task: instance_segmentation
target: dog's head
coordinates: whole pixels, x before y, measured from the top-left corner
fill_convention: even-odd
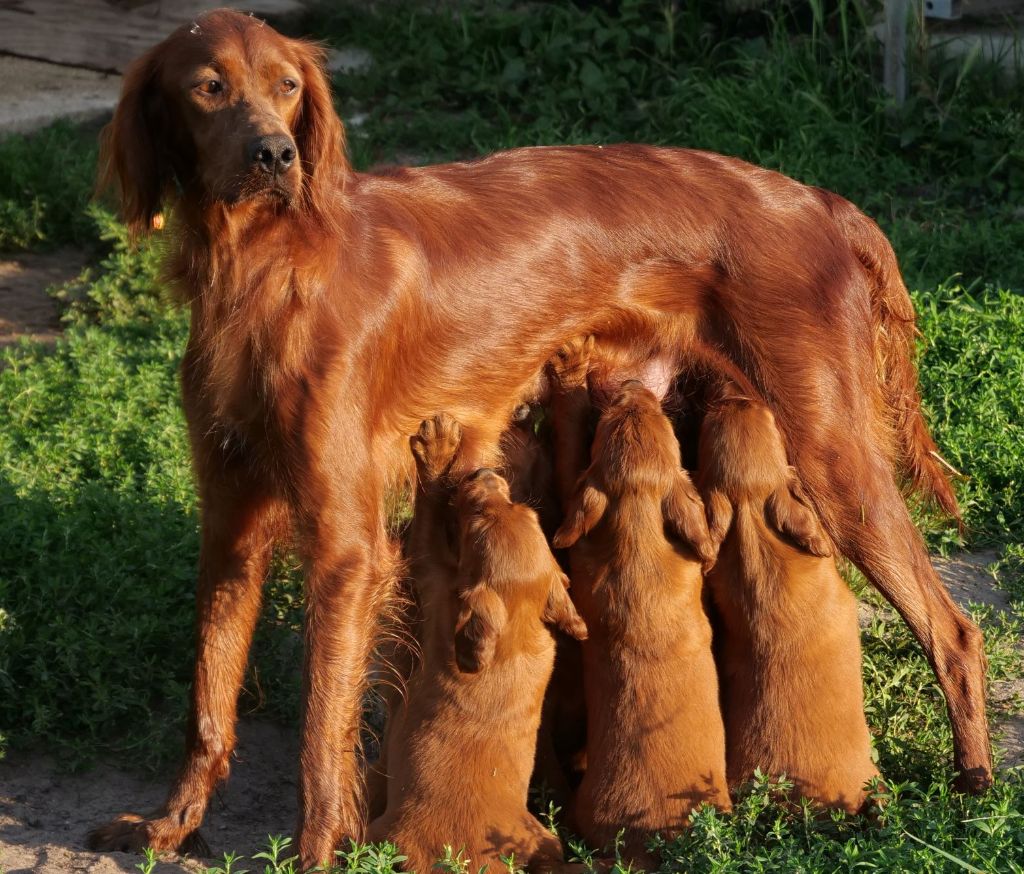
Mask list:
[[[481,469],[462,482],[456,497],[456,510],[459,521],[460,545],[459,581],[461,605],[456,627],[455,652],[457,666],[465,673],[475,673],[490,665],[501,648],[511,654],[521,645],[533,644],[525,636],[534,635],[538,620],[558,628],[578,640],[586,639],[586,628],[568,596],[568,580],[553,557],[542,532],[536,514],[529,507],[510,501],[508,483],[492,469]]]
[[[591,454],[591,464],[581,477],[569,506],[566,518],[553,540],[555,547],[570,547],[599,523],[610,503],[631,496],[661,504],[666,528],[692,548],[706,566],[714,562],[715,551],[709,538],[703,504],[687,473],[681,466],[679,447],[670,422],[663,412],[658,398],[638,380],[624,382],[599,420]]]
[[[716,546],[721,544],[731,527],[736,506],[746,504],[756,513],[762,516],[766,525],[784,540],[814,555],[831,556],[830,543],[803,489],[796,471],[788,462],[781,434],[770,410],[763,402],[747,397],[734,397],[722,400],[709,408],[703,421],[699,444],[699,462],[700,480],[707,507],[710,531]]]
[[[101,184],[116,184],[120,192],[124,218],[134,233],[146,233],[166,199],[191,198],[201,205],[220,203],[231,209],[265,204],[314,210],[323,208],[328,181],[345,162],[343,128],[333,108],[322,49],[310,43],[284,37],[257,18],[229,10],[215,10],[183,26],[136,61],[126,72],[120,102],[102,138]]]

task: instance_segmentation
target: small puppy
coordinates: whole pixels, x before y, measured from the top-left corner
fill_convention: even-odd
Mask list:
[[[644,867],[653,861],[643,847],[656,831],[671,837],[687,824],[691,810],[704,801],[729,810],[730,804],[725,777],[725,743],[711,643],[711,628],[702,606],[702,565],[714,559],[702,503],[680,462],[679,447],[656,396],[636,380],[624,383],[598,422],[589,464],[569,501],[567,517],[553,540],[556,547],[569,547],[574,599],[591,633],[583,648],[587,720],[586,769],[571,812],[574,826],[591,846],[608,847],[622,829],[626,856]],[[577,385],[572,404],[554,404],[559,411],[553,421],[556,454],[576,452],[590,411]],[[565,346],[551,366],[557,383],[559,371],[579,372],[571,352],[586,353],[586,344]],[[555,470],[565,469],[558,458]]]
[[[410,533],[410,559],[422,605],[422,664],[410,682],[407,700],[387,732],[387,810],[368,827],[369,841],[392,840],[408,858],[404,868],[428,873],[447,847],[465,852],[471,871],[488,864],[494,872],[503,868],[500,858],[515,854],[516,864],[530,871],[555,871],[563,865],[562,845],[527,809],[527,795],[545,687],[551,674],[555,647],[548,623],[581,640],[587,632],[566,591],[568,581],[553,558],[533,510],[510,500],[508,483],[491,469],[482,469],[463,480],[455,490],[454,509],[450,508],[446,475],[458,448],[460,428],[449,416],[440,416],[425,422],[412,442],[422,489]]]
[[[865,783],[879,773],[872,762],[869,733],[863,710],[859,633],[855,599],[837,571],[828,540],[804,496],[794,468],[788,465],[783,443],[770,410],[759,401],[737,396],[712,404],[704,417],[699,444],[699,483],[706,505],[712,538],[719,547],[718,561],[706,579],[723,634],[716,638],[727,743],[727,775],[732,787],[751,779],[755,769],[793,779],[797,793],[831,807],[857,812],[865,802]]]

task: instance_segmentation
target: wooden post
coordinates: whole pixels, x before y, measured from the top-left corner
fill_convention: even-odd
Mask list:
[[[885,27],[884,84],[886,89],[898,106],[904,104],[907,94],[906,61],[907,44],[907,23],[909,0],[885,0]]]

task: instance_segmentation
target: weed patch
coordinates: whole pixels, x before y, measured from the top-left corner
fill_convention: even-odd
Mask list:
[[[0,251],[45,247],[63,244],[90,245],[94,238],[91,223],[83,208],[94,185],[97,148],[95,129],[74,127],[63,121],[30,136],[11,135],[0,141]]]

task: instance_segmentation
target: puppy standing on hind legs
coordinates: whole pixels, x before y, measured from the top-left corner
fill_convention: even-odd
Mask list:
[[[824,805],[858,813],[867,799],[865,785],[879,774],[872,761],[869,730],[864,716],[856,600],[837,571],[828,539],[804,496],[795,470],[788,465],[781,438],[768,407],[758,401],[738,396],[717,401],[705,415],[699,443],[699,478],[713,538],[719,547],[718,560],[706,581],[723,627],[717,647],[727,745],[727,773],[731,787],[749,780],[756,770],[793,779],[795,792]]]
[[[554,642],[546,622],[579,639],[587,633],[566,592],[566,581],[549,550],[534,511],[510,500],[508,483],[491,469],[482,469],[464,479],[456,489],[454,510],[447,508],[450,491],[438,478],[451,468],[458,442],[458,425],[448,416],[439,416],[424,423],[413,444],[422,486],[410,539],[416,584],[423,603],[422,666],[411,682],[407,700],[387,734],[389,768],[386,812],[368,826],[369,841],[392,840],[407,857],[407,869],[427,873],[446,848],[465,849],[472,871],[485,864],[500,871],[502,856],[514,855],[518,865],[532,872],[559,870],[564,865],[560,842],[527,810],[526,803],[544,691],[554,660]],[[447,543],[446,515],[454,511],[458,544],[456,558]]]
[[[554,545],[571,548],[570,559],[575,599],[591,634],[584,646],[584,681],[587,704],[587,769],[576,795],[572,818],[582,837],[593,846],[608,847],[623,830],[625,857],[645,866],[652,861],[644,849],[647,839],[657,832],[669,837],[687,825],[692,809],[705,802],[730,810],[725,773],[725,743],[711,643],[711,627],[702,607],[702,566],[715,558],[701,502],[680,462],[679,447],[658,399],[638,381],[626,381],[598,423],[591,463],[578,482]],[[564,387],[577,394],[577,404],[555,406],[556,453],[577,454],[588,411],[578,383]],[[564,353],[551,363],[555,378],[581,369]],[[562,348],[586,354],[587,343]]]

